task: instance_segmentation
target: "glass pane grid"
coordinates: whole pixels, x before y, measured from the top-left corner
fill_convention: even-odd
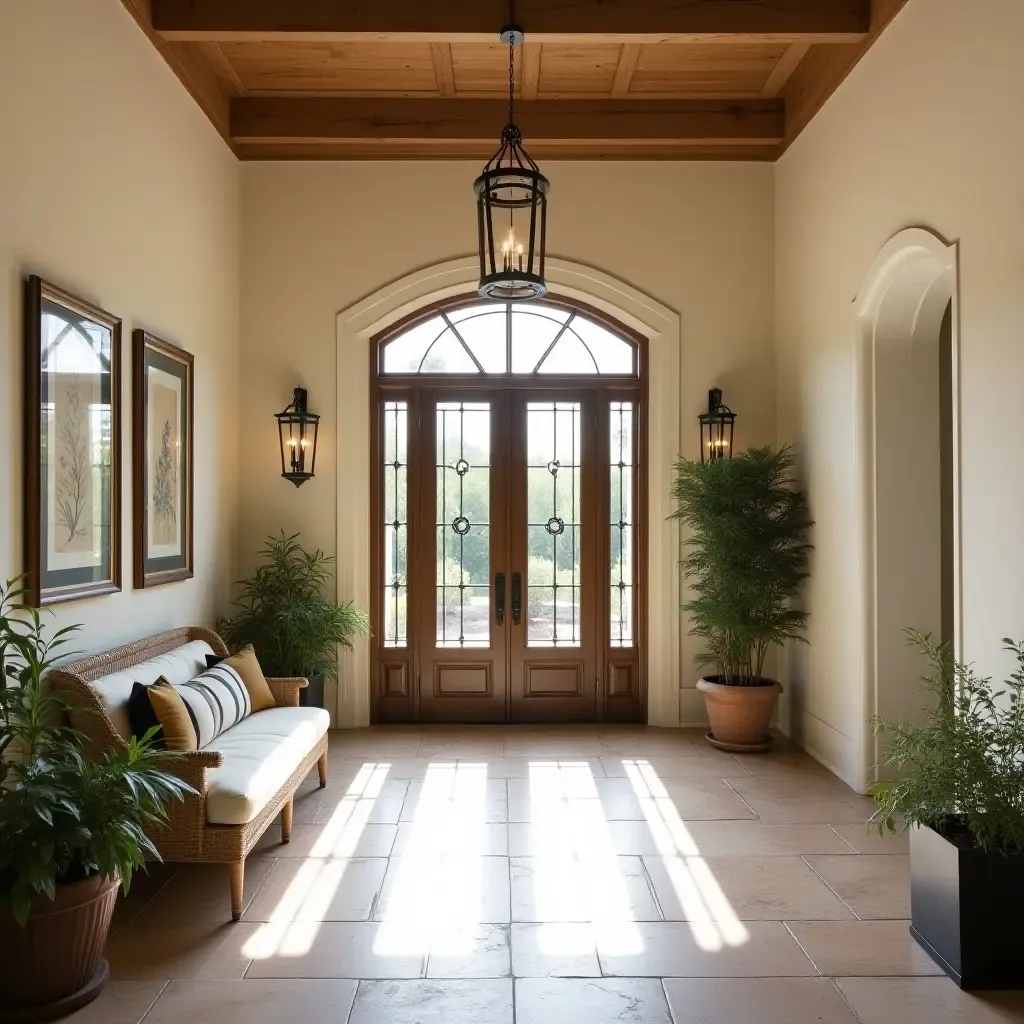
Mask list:
[[[528,564],[526,606],[528,647],[578,647],[581,643],[580,605],[581,591],[580,512],[581,486],[581,407],[579,402],[528,402],[527,407],[527,450]]]
[[[633,535],[634,520],[633,477],[635,466],[633,402],[611,402],[610,407],[610,577],[611,581],[610,604],[610,642],[612,647],[632,647],[634,643],[634,596]]]
[[[436,414],[436,607],[436,646],[445,648],[486,647],[490,645],[490,403],[438,402]]]
[[[408,564],[407,443],[408,407],[405,401],[385,401],[383,411],[384,421],[383,467],[384,485],[383,516],[384,535],[383,578],[383,645],[390,648],[405,647],[407,643]]]
[[[384,345],[381,365],[385,374],[444,374],[504,376],[508,374],[527,375],[636,376],[638,367],[636,345],[610,329],[575,312],[534,302],[527,308],[511,303],[479,304],[443,312],[395,336]]]

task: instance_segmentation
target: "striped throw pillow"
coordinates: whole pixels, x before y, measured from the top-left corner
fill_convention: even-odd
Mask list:
[[[250,714],[252,710],[249,694],[238,672],[232,667],[222,663],[187,682],[178,684],[170,684],[183,701],[196,739],[196,750],[207,746],[222,733]]]

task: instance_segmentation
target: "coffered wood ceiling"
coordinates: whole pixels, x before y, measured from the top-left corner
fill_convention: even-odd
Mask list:
[[[789,145],[851,70],[907,0],[517,0],[516,17],[528,39],[517,55],[517,118],[531,154],[545,158],[773,160]],[[490,156],[507,116],[507,50],[495,37],[508,16],[507,0],[122,0],[225,139],[241,159],[438,158]]]

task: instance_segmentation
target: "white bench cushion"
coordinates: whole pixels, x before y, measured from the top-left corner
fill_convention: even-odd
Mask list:
[[[326,733],[330,723],[329,713],[325,709],[306,707],[285,707],[265,710],[250,715],[220,735],[205,749],[220,751],[224,760],[222,767],[207,772],[206,818],[209,824],[240,825],[252,821],[275,795]]]
[[[206,671],[206,655],[214,652],[207,642],[198,640],[189,642],[166,653],[140,663],[130,668],[97,678],[91,684],[120,736],[127,741],[132,734],[127,707],[134,681],[151,686],[161,675],[173,684],[184,683]]]

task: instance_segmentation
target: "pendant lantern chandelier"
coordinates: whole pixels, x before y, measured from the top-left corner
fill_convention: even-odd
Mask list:
[[[545,261],[547,198],[550,183],[523,147],[521,131],[515,122],[515,48],[523,43],[524,33],[519,27],[511,26],[503,30],[500,38],[509,48],[509,118],[502,132],[500,147],[485,166],[474,185],[477,198],[480,272],[479,293],[484,298],[506,301],[516,301],[540,298],[546,294]]]

